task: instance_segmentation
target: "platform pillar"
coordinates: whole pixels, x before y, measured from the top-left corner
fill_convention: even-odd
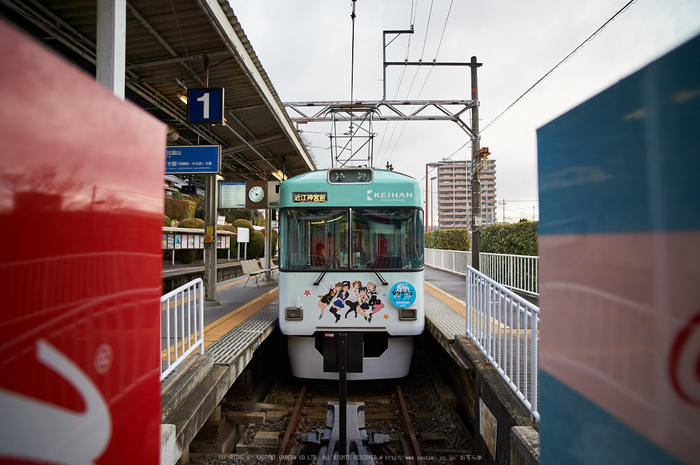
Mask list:
[[[98,0],[97,4],[96,77],[97,81],[113,91],[116,96],[123,100],[125,93],[125,53],[126,31],[126,0]]]
[[[216,228],[218,216],[217,211],[217,203],[216,174],[205,175],[205,237],[211,235],[211,242],[205,242],[204,253],[205,268],[203,281],[205,292],[205,305],[218,305],[217,294],[217,267]]]

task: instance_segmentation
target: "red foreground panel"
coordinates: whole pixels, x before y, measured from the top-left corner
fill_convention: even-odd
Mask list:
[[[132,104],[119,100],[88,76],[0,21],[0,226],[0,463],[123,464],[158,464],[160,440],[160,381],[159,299],[161,294],[161,235],[165,141],[164,125]]]

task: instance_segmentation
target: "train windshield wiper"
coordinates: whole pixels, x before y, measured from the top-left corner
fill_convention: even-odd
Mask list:
[[[331,265],[336,259],[336,257],[339,251],[343,245],[343,243],[341,243],[336,249],[332,257],[331,258],[326,264],[322,272],[314,283],[315,286],[319,285],[319,284],[327,272]]]
[[[375,265],[373,261],[369,259],[369,258],[362,247],[360,247],[360,251],[361,255],[367,262],[367,263],[384,286],[388,285],[388,283],[379,272]]]

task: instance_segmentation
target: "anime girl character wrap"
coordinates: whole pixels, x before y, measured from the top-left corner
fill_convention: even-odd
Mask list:
[[[319,318],[319,320],[322,318],[325,308],[332,303],[334,298],[342,289],[342,284],[338,282],[335,286],[331,286],[324,278],[323,280],[324,285],[330,290],[324,295],[319,297],[321,298],[318,305],[321,311]]]
[[[345,303],[349,310],[344,314],[346,319],[349,313],[354,312],[355,314],[355,318],[357,318],[357,309],[359,297],[360,296],[359,291],[362,286],[361,281],[357,280],[353,280],[349,289],[348,297],[346,298]]]
[[[350,281],[346,281],[344,282],[339,282],[335,284],[336,295],[332,302],[332,306],[329,312],[333,313],[336,318],[335,322],[337,323],[341,318],[339,313],[345,308],[345,299],[348,297]]]
[[[372,309],[369,303],[369,297],[367,293],[367,287],[360,287],[359,292],[357,311],[360,315],[364,317],[366,321],[371,321],[371,320],[367,312]]]
[[[378,297],[379,292],[381,292],[381,289],[377,288],[376,284],[371,282],[367,282],[367,293],[369,297],[369,302],[373,309],[372,314],[376,313],[382,309],[384,305]]]

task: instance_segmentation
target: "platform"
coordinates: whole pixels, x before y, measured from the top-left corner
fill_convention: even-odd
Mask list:
[[[278,309],[277,286],[275,281],[261,282],[259,286],[243,286],[245,277],[219,284],[217,289],[220,306],[205,308],[205,354],[193,356],[162,382],[162,419],[164,435],[163,441],[176,449],[175,455],[181,454],[197,433],[208,417],[251,360],[255,351],[278,326]],[[441,284],[448,283],[453,290],[463,288],[464,278],[437,270],[431,270],[425,274],[427,279],[425,300],[426,318],[426,328],[448,352],[457,335],[463,335],[465,331],[465,306],[463,301],[431,284],[431,277]]]

